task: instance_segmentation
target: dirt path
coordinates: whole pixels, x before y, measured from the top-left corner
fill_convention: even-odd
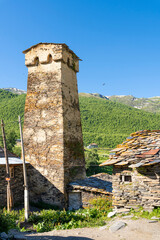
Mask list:
[[[149,224],[149,220],[144,219],[136,220],[126,219],[120,218],[122,219],[115,219],[110,222],[109,223],[106,227],[92,228],[73,229],[69,230],[54,230],[49,232],[43,233],[35,233],[31,234],[27,233],[23,233],[24,236],[27,237],[27,240],[105,240],[103,239],[112,240],[160,240],[160,222],[150,223]],[[120,220],[128,224],[123,228],[114,233],[111,233],[108,227],[118,220]]]

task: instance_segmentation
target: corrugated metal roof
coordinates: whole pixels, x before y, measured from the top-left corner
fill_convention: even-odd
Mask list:
[[[8,158],[9,162],[9,165],[19,165],[23,164],[23,162],[20,158],[10,157]],[[3,157],[1,158],[0,159],[0,165],[5,165],[6,163],[6,161],[4,157]],[[28,164],[28,162],[25,163]]]

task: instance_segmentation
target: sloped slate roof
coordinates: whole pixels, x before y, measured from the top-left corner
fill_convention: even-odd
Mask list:
[[[123,143],[119,145],[114,149],[110,151],[109,159],[100,165],[101,166],[113,165],[118,167],[119,166],[127,166],[131,168],[135,168],[143,166],[149,166],[160,163],[160,130],[152,130],[154,131],[146,130],[142,130],[144,131],[139,131],[131,134]]]
[[[69,191],[78,190],[82,190],[88,192],[100,193],[108,195],[112,195],[112,176],[106,173],[98,173],[100,174],[93,175],[82,180],[77,180],[74,182],[69,183],[68,189]]]

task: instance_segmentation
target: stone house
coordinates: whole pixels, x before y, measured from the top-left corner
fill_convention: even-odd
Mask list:
[[[13,203],[19,204],[17,203],[22,203],[24,198],[24,191],[23,184],[24,186],[23,169],[23,164],[22,160],[13,154],[8,151],[8,156],[10,171],[11,181],[11,190],[13,199]],[[6,176],[6,162],[3,149],[0,146],[0,207],[2,207],[6,206],[7,198],[7,181],[5,180]]]
[[[89,149],[98,148],[98,145],[96,143],[92,143],[88,145],[87,148]]]
[[[151,131],[147,130],[132,133],[125,141],[110,152],[109,160],[108,160],[101,164],[101,166],[106,166],[113,165],[113,177],[112,181],[113,193],[113,205],[118,208],[124,207],[127,208],[136,208],[140,206],[147,210],[152,210],[153,208],[160,207],[160,130]]]

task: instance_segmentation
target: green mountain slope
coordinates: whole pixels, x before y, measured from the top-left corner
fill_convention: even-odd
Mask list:
[[[123,96],[118,96],[114,95],[109,97],[109,100],[125,104],[131,106],[135,108],[144,110],[150,112],[156,113],[160,113],[160,97],[143,98],[137,98],[131,95]]]
[[[26,95],[25,94],[21,95],[17,95],[6,91],[1,92],[0,90],[0,119],[3,119],[5,124],[5,128],[6,132],[8,132],[14,130],[17,134],[19,136],[18,116],[18,115],[22,116],[22,120],[23,122],[24,111],[25,99]]]
[[[0,89],[0,102],[3,100],[17,97],[19,95],[15,94],[14,94],[11,92]]]
[[[80,105],[82,125],[84,141],[84,144],[87,145],[92,142],[96,142],[99,146],[104,147],[113,147],[120,143],[132,132],[144,129],[160,129],[160,115],[152,113],[147,112],[127,106],[123,104],[118,103],[97,97],[90,97],[80,96]],[[5,123],[5,128],[8,132],[14,130],[19,136],[19,129],[17,120],[19,115],[24,116],[24,110],[25,100],[26,94],[18,95],[13,94],[11,98],[8,92],[0,92],[0,119],[3,119]]]
[[[79,96],[92,97],[98,98],[102,98],[108,100],[120,103],[133,107],[137,109],[140,109],[149,112],[156,113],[160,113],[160,98],[159,96],[155,97],[147,98],[137,98],[131,95],[120,95],[104,96],[100,94],[96,93],[79,93]]]
[[[92,142],[96,142],[101,146],[113,147],[120,143],[132,132],[144,129],[149,129],[151,130],[160,128],[160,115],[147,112],[127,106],[123,104],[96,98],[92,97],[80,97],[80,104],[83,133],[84,141],[85,145]]]

